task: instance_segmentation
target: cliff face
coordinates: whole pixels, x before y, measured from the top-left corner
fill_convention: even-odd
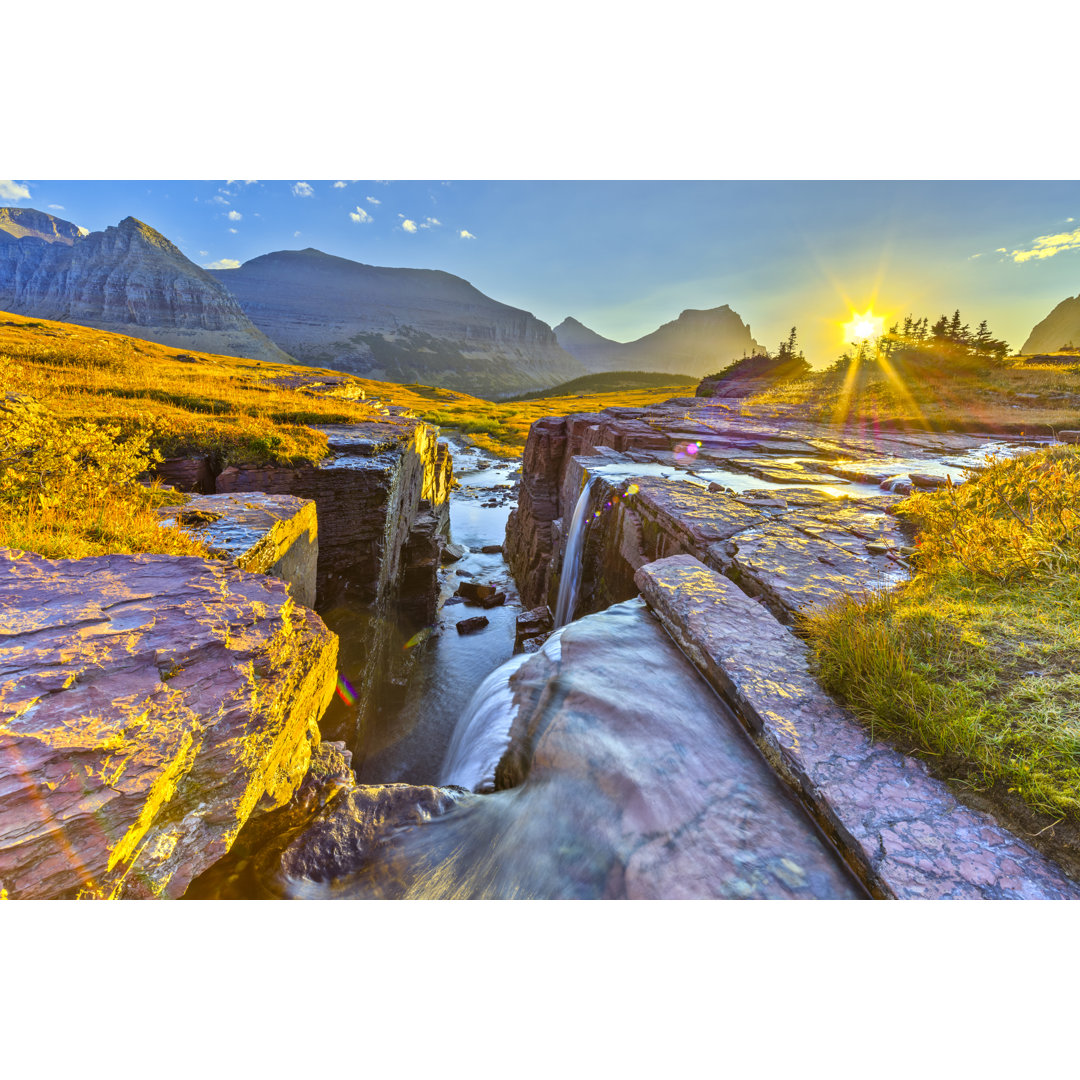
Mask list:
[[[440,271],[369,266],[309,249],[301,251],[279,251],[251,260],[238,269],[214,272],[237,298],[246,314],[269,338],[303,363],[349,371],[374,379],[405,383],[418,382],[491,397],[547,387],[585,374],[585,368],[561,348],[552,329],[529,313],[495,301],[462,279]]]
[[[628,343],[619,343],[603,337],[570,317],[554,329],[560,344],[591,371],[629,370],[660,371],[692,375],[705,375],[716,371],[732,361],[760,350],[747,325],[728,305],[712,309],[683,311],[677,319],[665,324],[646,336]]]
[[[154,229],[131,217],[104,231],[80,236],[77,227],[44,214],[8,210],[9,225],[0,240],[0,309],[106,329],[178,347],[279,362],[291,360],[252,324],[228,290]]]
[[[1049,315],[1034,327],[1020,351],[1026,355],[1056,352],[1064,346],[1080,347],[1080,296],[1068,298],[1057,305]]]

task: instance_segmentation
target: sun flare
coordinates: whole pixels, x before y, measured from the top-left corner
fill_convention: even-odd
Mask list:
[[[879,336],[883,333],[884,318],[873,314],[872,309],[868,309],[865,313],[860,314],[853,312],[851,320],[843,325],[845,343],[856,344]]]

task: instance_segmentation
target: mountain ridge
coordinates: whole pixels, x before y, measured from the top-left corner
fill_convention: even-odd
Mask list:
[[[1057,352],[1064,346],[1080,347],[1080,295],[1073,297],[1069,297],[1057,304],[1051,312],[1033,328],[1019,353],[1026,355]]]
[[[586,369],[560,346],[553,330],[533,314],[491,298],[463,278],[445,271],[403,267],[379,267],[310,248],[271,252],[253,258],[237,268],[213,271],[213,276],[232,293],[255,325],[278,345],[303,363],[346,371],[369,378],[406,383],[420,382],[483,396],[500,396],[549,387],[586,373]]]
[[[116,226],[66,239],[64,227],[72,224],[35,210],[36,231],[17,236],[4,229],[7,239],[0,243],[0,309],[117,332],[181,348],[286,363],[292,359],[260,333],[228,291],[205,270],[192,262],[166,237],[149,225],[129,215]],[[45,218],[60,235],[54,241],[38,235],[44,227]],[[24,213],[5,215],[5,221],[24,217]]]
[[[684,309],[677,318],[663,324],[652,332],[630,342],[618,342],[597,333],[572,316],[568,316],[554,329],[561,345],[593,372],[623,370],[659,371],[702,376],[717,371],[731,361],[759,351],[760,347],[752,336],[750,328],[728,304],[709,309]]]

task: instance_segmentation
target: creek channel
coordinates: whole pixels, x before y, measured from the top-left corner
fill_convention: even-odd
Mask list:
[[[417,663],[412,666],[404,693],[397,700],[378,704],[353,761],[359,782],[367,784],[404,783],[420,784],[463,783],[462,778],[444,780],[447,751],[459,719],[489,674],[512,657],[517,618],[522,606],[509,569],[501,553],[508,517],[516,502],[514,490],[519,461],[493,461],[473,448],[449,439],[457,483],[450,497],[451,538],[455,545],[468,549],[460,559],[440,570],[440,605],[435,624],[420,633],[421,640],[412,646],[423,649]],[[464,580],[493,586],[507,597],[503,605],[484,609],[453,595]],[[477,616],[487,617],[488,625],[472,633],[458,634],[456,623]],[[484,554],[482,547],[501,549]]]
[[[867,893],[753,743],[738,718],[704,681],[639,598],[575,621],[572,595],[559,604],[565,623],[536,654],[514,657],[515,622],[522,607],[510,573],[499,549],[514,502],[518,462],[500,463],[450,440],[458,483],[450,502],[451,539],[468,551],[440,571],[441,604],[435,623],[405,647],[422,650],[400,694],[380,704],[353,756],[361,785],[452,785],[449,808],[409,827],[393,829],[360,859],[347,858],[332,870],[290,875],[277,860],[245,894],[301,898],[860,898]],[[699,462],[695,473],[664,462],[597,463],[596,475],[667,475],[704,486],[711,482],[742,489],[792,486]],[[484,610],[453,595],[463,580],[493,585],[507,596],[502,605]],[[881,493],[882,478],[860,475],[836,484],[850,494]],[[581,548],[588,516],[582,509],[571,522],[567,556]],[[297,851],[343,850],[340,842],[321,849],[317,829],[314,840],[297,839]],[[488,626],[459,635],[458,621],[483,614]],[[501,757],[512,785],[494,791],[493,772]],[[326,836],[336,836],[330,807]],[[587,483],[580,502],[588,506]]]

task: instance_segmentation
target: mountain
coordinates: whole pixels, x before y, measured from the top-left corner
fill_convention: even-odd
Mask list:
[[[603,337],[569,316],[554,329],[561,346],[591,371],[635,370],[642,371],[660,371],[699,376],[714,373],[731,361],[759,351],[760,347],[751,335],[750,327],[728,305],[704,310],[686,309],[675,319],[642,338],[626,343],[620,343]]]
[[[1057,305],[1049,315],[1035,326],[1019,352],[1026,355],[1056,352],[1064,346],[1080,347],[1080,296],[1068,298]]]
[[[370,266],[308,248],[300,251],[278,251],[252,259],[236,269],[214,271],[214,276],[231,291],[253,323],[273,341],[303,363],[353,372],[368,378],[404,383],[417,382],[484,396],[503,396],[553,386],[586,373],[584,366],[563,350],[551,328],[528,312],[494,301],[463,279],[442,271]]]
[[[0,208],[0,310],[79,324],[122,333],[180,348],[287,363],[292,360],[257,330],[225,287],[155,230],[131,216],[102,232],[87,233],[73,224],[31,209]]]
[[[87,235],[88,231],[71,223],[32,208],[0,207],[0,242],[12,238],[17,239],[28,236],[43,240],[50,243],[59,243],[71,246],[81,237]]]

